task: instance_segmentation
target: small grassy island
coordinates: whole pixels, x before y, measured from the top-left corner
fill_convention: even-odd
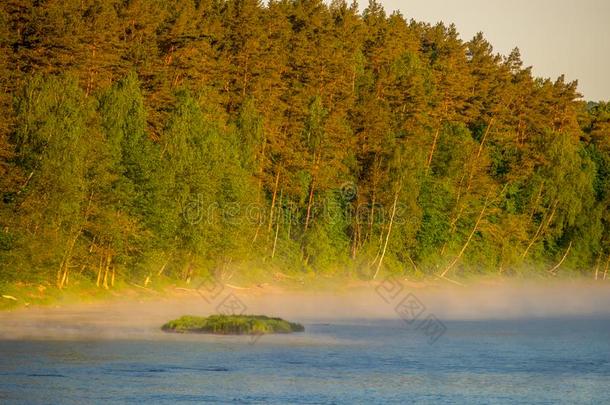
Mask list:
[[[305,331],[303,325],[296,323],[289,322],[280,318],[270,317],[262,315],[214,315],[207,317],[192,316],[188,315],[168,322],[162,326],[162,330],[167,332],[182,333],[200,333],[230,335],[246,335],[275,334],[299,332]]]

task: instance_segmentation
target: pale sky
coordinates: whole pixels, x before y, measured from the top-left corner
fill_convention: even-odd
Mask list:
[[[397,9],[407,18],[432,23],[440,22],[454,23],[465,41],[470,39],[481,30],[496,52],[506,55],[517,45],[520,49],[525,66],[533,66],[533,71],[537,76],[555,78],[563,73],[569,81],[578,79],[580,93],[584,95],[584,99],[592,101],[610,100],[610,0],[380,0],[388,14]],[[365,8],[369,0],[360,0],[361,7]]]

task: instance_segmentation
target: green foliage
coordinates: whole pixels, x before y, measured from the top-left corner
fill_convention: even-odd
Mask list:
[[[450,233],[451,214],[452,203],[451,194],[446,183],[434,182],[428,181],[424,183],[420,197],[419,202],[423,212],[422,225],[419,230],[417,235],[418,257],[422,258],[433,257],[441,249],[443,244],[448,242]]]
[[[95,159],[95,172],[91,174],[91,195],[100,195],[96,200],[101,204],[92,216],[90,231],[93,237],[97,239],[101,254],[112,252],[122,264],[140,272],[147,272],[141,268],[141,262],[159,250],[168,248],[172,222],[171,211],[164,203],[164,190],[168,184],[168,176],[162,169],[159,147],[149,139],[146,133],[146,112],[138,78],[133,72],[101,94],[98,108],[104,140],[96,151],[98,155]]]
[[[229,278],[250,268],[300,279],[301,273],[370,276],[385,271],[419,277],[448,270],[458,274],[542,274],[561,261],[560,272],[588,272],[610,256],[610,104],[580,102],[575,83],[537,78],[524,66],[517,48],[506,57],[496,54],[481,33],[464,43],[453,25],[408,22],[398,13],[387,15],[378,1],[371,1],[362,15],[344,2],[298,1],[203,1],[170,3],[154,0],[128,1],[103,0],[78,2],[36,2],[24,8],[12,1],[0,4],[0,107],[4,118],[0,125],[0,282],[34,281],[63,287],[80,282],[107,288],[124,282],[147,286],[210,274]]]
[[[347,205],[338,191],[332,191],[327,193],[319,210],[318,215],[318,219],[313,226],[310,232],[306,233],[304,251],[309,260],[307,261],[314,269],[323,270],[333,268],[339,268],[346,265],[346,261],[345,253],[348,249],[349,243],[349,239],[347,235],[347,230],[349,223],[347,216],[348,214]]]
[[[212,315],[208,317],[187,316],[189,315],[170,321],[162,326],[162,330],[169,332],[184,333],[204,333],[230,335],[252,335],[301,332],[305,329],[301,324],[288,322],[280,318],[273,318],[262,315]]]
[[[35,270],[21,275],[25,278],[40,277],[40,272],[57,268],[68,253],[73,239],[79,234],[86,219],[88,155],[91,147],[88,137],[95,137],[92,100],[88,100],[73,78],[61,77],[43,78],[35,75],[15,98],[16,124],[12,137],[15,148],[15,164],[28,174],[28,179],[18,192],[18,196],[10,205],[14,215],[8,227],[13,230],[10,239],[16,240],[14,248],[20,250],[20,257],[24,262],[15,265],[32,266]]]

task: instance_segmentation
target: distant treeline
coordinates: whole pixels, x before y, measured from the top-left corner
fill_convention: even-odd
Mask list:
[[[48,282],[62,287],[78,278],[104,286],[162,276],[185,280],[225,268],[340,274],[369,278],[388,272],[410,276],[487,274],[604,274],[610,252],[610,104],[581,102],[575,82],[535,78],[529,67],[524,67],[517,48],[507,56],[497,55],[481,34],[464,43],[453,25],[430,25],[405,19],[400,13],[387,14],[375,0],[363,12],[341,0],[271,0],[265,5],[257,0],[3,0],[0,5],[0,282]]]

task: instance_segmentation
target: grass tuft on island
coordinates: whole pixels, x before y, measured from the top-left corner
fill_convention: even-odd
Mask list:
[[[203,317],[186,315],[174,320],[170,321],[163,325],[161,329],[166,332],[183,333],[201,333],[227,335],[248,335],[271,334],[279,334],[305,331],[303,325],[296,323],[289,322],[280,318],[270,317],[262,315],[212,315],[207,317]]]

